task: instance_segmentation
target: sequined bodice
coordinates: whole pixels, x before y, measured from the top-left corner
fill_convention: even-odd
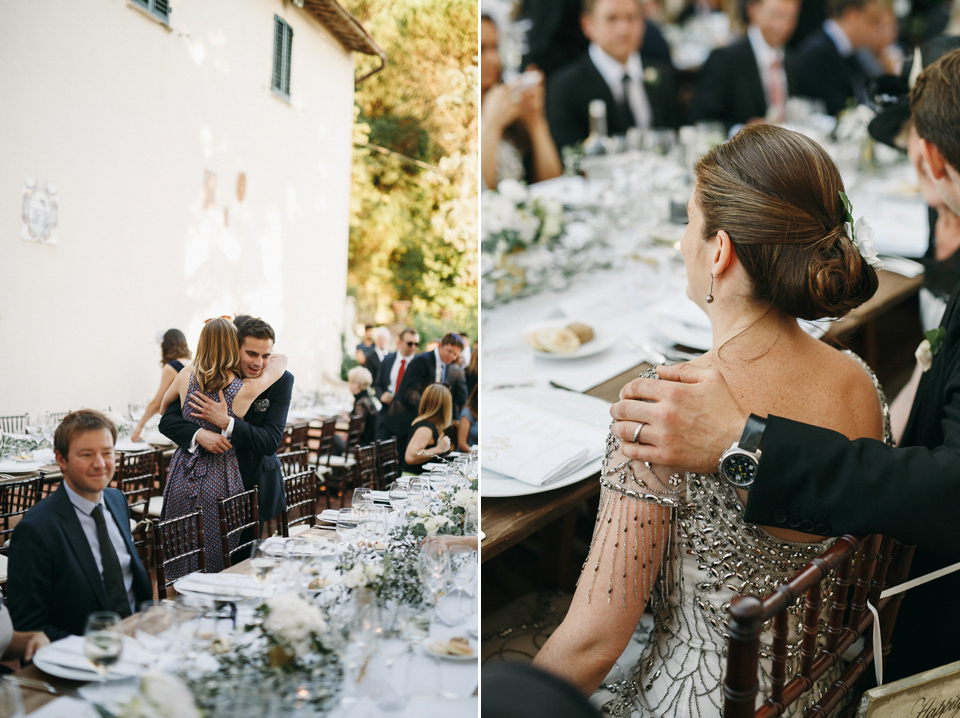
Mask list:
[[[731,598],[742,592],[764,597],[828,547],[833,539],[810,543],[787,541],[743,520],[744,507],[734,488],[715,474],[677,474],[657,482],[656,476],[637,477],[628,464],[614,464],[611,457],[621,442],[610,433],[603,470],[600,515],[594,541],[605,540],[600,524],[612,524],[624,515],[622,502],[633,499],[657,504],[670,512],[669,526],[665,521],[659,539],[667,552],[659,576],[644,588],[652,594],[649,607],[654,615],[654,626],[638,663],[631,668],[626,679],[604,687],[614,695],[604,706],[605,711],[618,716],[654,716],[659,717],[718,716],[722,714],[721,680],[725,663],[727,612]],[[793,661],[799,651],[798,616],[790,617],[788,645],[792,645],[786,675],[795,672]],[[623,600],[632,587],[610,580],[609,600]],[[769,691],[769,662],[761,659],[760,703]],[[890,438],[887,406],[875,377],[870,371],[884,411],[888,443]],[[768,629],[761,637],[761,657],[768,656],[772,638]],[[593,593],[607,582],[593,575]],[[829,674],[820,684],[825,689],[836,676]]]

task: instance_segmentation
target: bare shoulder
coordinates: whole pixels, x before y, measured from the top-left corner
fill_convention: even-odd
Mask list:
[[[834,428],[850,438],[867,437],[882,439],[884,434],[884,415],[883,406],[874,375],[864,361],[852,353],[826,347],[830,353],[830,358],[824,366],[825,374],[830,380],[830,391],[836,398],[837,424]]]

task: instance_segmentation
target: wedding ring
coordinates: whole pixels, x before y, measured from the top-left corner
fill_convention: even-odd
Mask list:
[[[633,443],[640,443],[639,440],[640,435],[646,423],[642,422],[638,424],[638,425],[634,432],[633,437]]]

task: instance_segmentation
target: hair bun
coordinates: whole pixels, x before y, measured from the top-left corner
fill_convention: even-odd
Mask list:
[[[809,299],[809,306],[803,314],[798,314],[801,318],[813,320],[830,317],[842,317],[874,295],[878,285],[877,273],[864,259],[856,246],[846,232],[845,225],[839,225],[814,246],[808,267],[806,294]]]

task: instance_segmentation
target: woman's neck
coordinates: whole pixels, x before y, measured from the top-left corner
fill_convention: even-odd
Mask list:
[[[794,318],[786,316],[768,307],[757,305],[743,301],[731,301],[713,309],[710,314],[713,339],[713,348],[709,354],[727,363],[739,363],[753,360],[769,352],[778,341],[790,340],[802,331]],[[722,346],[723,356],[718,353]]]

